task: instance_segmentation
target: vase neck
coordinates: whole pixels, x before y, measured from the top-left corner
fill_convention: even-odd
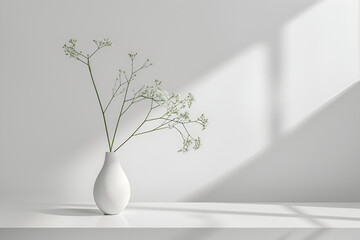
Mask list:
[[[118,162],[117,153],[113,152],[106,152],[105,157],[105,161],[108,162]]]

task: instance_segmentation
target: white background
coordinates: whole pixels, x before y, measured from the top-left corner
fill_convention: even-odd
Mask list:
[[[79,47],[89,51],[93,50],[92,39],[108,37],[113,41],[113,47],[103,50],[94,60],[94,72],[103,100],[108,99],[118,68],[126,69],[130,65],[126,54],[131,51],[139,52],[138,65],[149,57],[155,65],[138,76],[139,84],[152,81],[156,78],[163,81],[168,90],[185,94],[189,91],[195,95],[194,114],[206,113],[210,123],[208,130],[199,133],[203,140],[202,149],[185,154],[177,153],[182,141],[175,132],[166,131],[134,138],[118,152],[120,161],[128,176],[132,187],[132,201],[360,201],[360,115],[359,56],[359,6],[357,0],[251,0],[144,1],[86,0],[53,1],[45,0],[23,1],[1,0],[0,8],[0,198],[14,198],[29,201],[84,202],[92,201],[92,186],[103,162],[106,149],[106,140],[100,112],[86,67],[64,56],[62,45],[71,38],[78,39]],[[131,112],[121,124],[119,139],[124,139],[142,119],[146,111],[141,107]]]

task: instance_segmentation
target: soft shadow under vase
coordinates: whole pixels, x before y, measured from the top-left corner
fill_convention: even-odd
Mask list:
[[[129,201],[130,197],[130,185],[128,179],[123,170],[117,158],[116,153],[112,152],[106,152],[104,164],[95,182],[93,193],[94,198],[95,202],[98,207],[103,213],[107,215],[111,215],[118,214],[125,209]]]

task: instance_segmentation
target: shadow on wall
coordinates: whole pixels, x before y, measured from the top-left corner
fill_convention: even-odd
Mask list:
[[[355,83],[315,114],[302,125],[287,136],[280,138],[266,150],[248,161],[247,165],[239,167],[212,184],[186,198],[186,201],[211,201],[228,202],[251,201],[349,201],[360,201],[360,192],[353,189],[360,189],[360,178],[359,169],[352,167],[358,165],[360,150],[359,144],[360,140],[360,110],[358,106],[360,101],[360,83]]]
[[[121,43],[121,48],[136,47],[140,46],[149,57],[156,57],[154,61],[162,68],[153,74],[166,81],[166,86],[175,91],[179,91],[184,87],[258,41],[273,42],[278,32],[286,22],[318,1],[314,0],[303,0],[289,1],[285,0],[223,1],[206,1],[176,3],[166,1],[156,1],[157,4],[161,4],[161,8],[154,7],[152,2],[124,2],[125,7],[120,8],[125,14],[118,14],[119,9],[116,1],[96,7],[91,5],[88,6],[90,13],[84,17],[90,21],[85,23],[96,27],[99,23],[96,18],[87,16],[92,12],[113,11],[117,14],[105,14],[109,22],[124,22],[128,19],[134,19],[133,23],[122,26],[122,33],[107,28],[113,29],[111,24],[100,26],[113,35],[113,41]],[[32,81],[15,81],[15,79],[27,79],[19,74],[26,74],[26,71],[13,72],[5,76],[4,93],[1,97],[3,103],[12,102],[11,109],[24,109],[20,116],[15,113],[8,119],[0,119],[4,126],[19,126],[15,130],[3,127],[2,136],[8,136],[5,144],[13,141],[16,135],[24,136],[20,139],[16,139],[24,148],[25,156],[33,155],[46,158],[59,148],[66,149],[67,154],[58,158],[64,160],[74,152],[78,152],[87,147],[89,142],[100,137],[105,140],[102,121],[87,71],[78,71],[78,65],[70,70],[59,44],[55,50],[53,45],[43,47],[44,55],[49,51],[59,52],[59,55],[54,55],[54,64],[42,57],[39,64],[31,57],[30,66],[34,69],[48,69],[53,72],[39,71],[42,75],[33,75]],[[55,24],[55,28],[40,22],[35,29],[49,37],[60,31],[71,32],[73,29],[62,29],[64,23],[55,17],[67,4],[53,2],[45,5],[46,11],[41,14],[49,14],[48,22]],[[83,11],[71,11],[69,13],[69,19],[75,18],[79,20]],[[33,49],[30,38],[28,43],[23,41],[20,45],[28,50]],[[57,72],[60,81],[48,81],[48,77]],[[28,125],[23,126],[21,116],[27,116]],[[82,21],[75,21],[76,32],[80,28]],[[124,39],[121,35],[130,35],[135,37]],[[103,66],[109,65],[111,58],[107,62],[99,63]],[[61,75],[62,72],[72,71],[70,75]],[[10,57],[6,62],[16,65]],[[112,79],[108,84],[110,90],[113,84]],[[17,62],[16,52],[11,54]],[[37,23],[36,17],[28,20]],[[161,17],[169,17],[168,21],[164,21]],[[2,105],[5,111],[10,106]],[[80,7],[74,3],[73,9]],[[274,59],[280,54],[274,53]],[[272,58],[270,62],[279,62]],[[51,42],[59,42],[51,38]],[[139,11],[132,11],[133,7]],[[64,99],[64,92],[68,95]],[[54,122],[58,127],[54,129]],[[148,10],[153,9],[155,14]],[[52,142],[48,141],[51,136]],[[117,50],[115,45],[113,51]]]
[[[176,9],[176,14],[168,17],[168,24],[172,28],[167,34],[163,32],[166,27],[162,21],[155,29],[155,34],[163,35],[165,42],[161,42],[164,46],[162,53],[164,62],[160,63],[165,72],[164,80],[170,80],[169,85],[178,89],[184,87],[184,84],[191,84],[193,80],[200,77],[205,74],[210,70],[217,67],[230,59],[253,44],[260,41],[272,43],[277,34],[288,21],[315,4],[323,0],[297,0],[293,1],[279,0],[275,0],[269,1],[265,0],[241,1],[232,0],[220,1],[206,1],[201,1],[191,2],[191,7],[187,4],[181,3],[175,5],[171,2],[166,1],[162,4],[162,8],[166,8],[172,10]],[[159,42],[151,42],[154,46],[159,45]],[[182,69],[182,71],[177,71],[174,76],[174,69]],[[172,45],[176,42],[176,46]]]
[[[134,1],[125,3],[129,10],[124,12],[120,22],[125,22],[129,19],[134,19],[131,24],[122,26],[123,32],[111,33],[114,44],[112,51],[116,51],[123,48],[134,47],[145,53],[141,55],[154,58],[154,63],[160,67],[146,73],[146,75],[164,80],[167,88],[172,91],[180,91],[201,77],[258,42],[263,42],[267,44],[271,55],[268,60],[271,70],[269,78],[270,103],[274,106],[274,109],[278,108],[278,102],[277,96],[281,85],[280,78],[281,61],[280,56],[281,38],[280,33],[284,24],[321,0],[276,0],[268,1],[264,0],[242,1],[227,0],[223,1],[216,0],[211,1],[205,0],[193,2],[177,3],[160,0],[155,2],[163,7],[154,9],[154,2],[138,2]],[[270,117],[272,122],[271,124],[276,131],[279,119],[277,114],[278,109]],[[90,97],[93,104],[97,106],[91,88],[85,94]],[[92,128],[94,122],[84,121],[84,129]],[[105,138],[103,130],[99,125],[97,134]],[[76,125],[67,126],[70,132],[77,131]],[[83,81],[73,93],[75,94],[83,89]],[[108,61],[104,61],[99,65],[107,69]],[[123,38],[123,35],[133,35],[133,38]],[[98,121],[102,122],[100,116],[96,110]],[[118,8],[114,6],[116,14],[110,16],[117,15]],[[128,123],[134,119],[123,119]],[[122,43],[118,50],[116,43]],[[121,19],[108,19],[116,22]],[[148,10],[153,8],[154,14]],[[111,80],[109,90],[113,84]],[[86,74],[85,80],[89,80]],[[129,65],[127,60],[125,66]]]
[[[11,115],[0,117],[0,144],[4,150],[0,154],[0,182],[4,183],[1,188],[17,189],[18,193],[39,196],[40,192],[47,196],[56,189],[55,198],[59,199],[61,195],[69,195],[71,199],[83,200],[83,195],[92,188],[80,185],[69,188],[67,183],[81,175],[84,183],[90,178],[83,171],[84,165],[88,165],[88,156],[76,157],[98,143],[98,139],[105,139],[101,118],[93,91],[86,72],[79,71],[77,66],[70,68],[60,48],[67,37],[59,40],[59,33],[75,33],[82,29],[81,37],[97,34],[108,34],[114,42],[120,42],[122,48],[143,46],[138,50],[151,57],[155,55],[154,62],[161,67],[161,74],[156,72],[171,90],[179,91],[200,77],[258,41],[271,42],[277,38],[277,33],[287,21],[319,1],[313,0],[300,0],[206,1],[169,2],[161,0],[153,2],[124,1],[121,8],[118,1],[109,1],[109,4],[95,5],[96,2],[71,1],[71,9],[62,2],[47,2],[39,0],[30,4],[4,3],[4,20],[9,16],[9,29],[4,29],[4,34],[9,35],[12,42],[8,44],[6,39],[1,40],[5,59],[0,58],[4,70],[1,74],[0,107]],[[18,64],[18,58],[27,63],[22,71],[13,70]],[[41,48],[33,48],[40,42],[45,42]],[[34,188],[40,188],[39,193],[35,194]],[[126,127],[132,119],[123,122]],[[58,53],[49,57],[50,52]],[[65,19],[62,12],[67,12]],[[40,190],[45,183],[45,190]],[[274,114],[274,122],[278,119]],[[81,193],[75,189],[83,189]],[[132,36],[127,39],[122,36]],[[103,17],[107,22],[105,26]]]

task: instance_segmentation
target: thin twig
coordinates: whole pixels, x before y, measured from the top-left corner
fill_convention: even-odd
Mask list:
[[[146,131],[134,134],[133,136],[136,136],[152,132],[165,129],[167,129],[170,127],[160,127],[161,125],[159,127]]]
[[[105,113],[106,111],[113,100],[116,96],[119,96],[117,95],[116,95],[118,91],[125,83],[122,84],[121,83],[113,94],[107,105],[104,110]]]
[[[86,65],[88,65],[86,62],[77,57],[76,60],[80,61]]]
[[[119,144],[121,145],[117,147],[114,151],[115,152],[119,149],[128,141],[134,136],[134,133],[135,135],[137,131],[143,126],[151,112],[154,108],[152,107],[153,103],[153,101],[151,101],[151,104],[150,109],[147,114],[144,120],[143,121],[130,136],[121,144]]]
[[[100,48],[98,47],[88,58],[90,59]],[[96,45],[98,46],[97,43]]]
[[[113,136],[112,141],[110,148],[110,152],[111,151],[114,144],[120,120],[123,114],[123,110],[125,103],[125,102],[127,95],[128,90],[133,76],[133,59],[131,59],[132,63],[132,72],[130,77],[127,82],[127,86],[125,92],[123,101],[119,115],[117,119],[117,121]],[[126,74],[124,74],[125,76],[126,78]]]

